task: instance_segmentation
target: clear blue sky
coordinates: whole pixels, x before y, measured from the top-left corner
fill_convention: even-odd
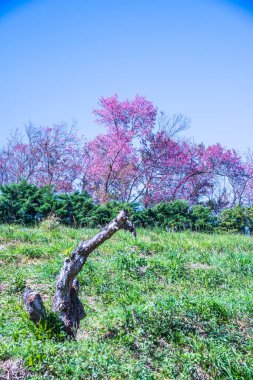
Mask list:
[[[167,113],[182,112],[192,120],[192,128],[186,133],[197,142],[208,144],[220,142],[224,145],[245,151],[250,144],[253,148],[253,8],[252,1],[198,0],[50,0],[0,1],[0,144],[5,141],[11,129],[20,128],[30,121],[37,125],[48,125],[64,121],[69,123],[73,120],[77,121],[80,132],[90,138],[99,131],[93,122],[92,109],[96,107],[99,97],[118,93],[121,98],[132,97],[137,93],[145,96]]]

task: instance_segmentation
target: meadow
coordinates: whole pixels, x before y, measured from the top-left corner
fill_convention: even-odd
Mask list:
[[[13,370],[13,379],[55,379],[59,380],[106,379],[139,379],[180,379],[234,379],[251,380],[253,376],[253,299],[252,295],[253,255],[253,239],[242,235],[222,234],[208,234],[192,232],[169,233],[160,229],[138,229],[136,240],[128,232],[120,231],[91,254],[79,276],[80,286],[80,297],[85,307],[86,317],[82,321],[76,340],[66,340],[63,332],[52,313],[45,324],[37,327],[29,320],[22,301],[22,293],[26,285],[40,292],[49,311],[54,292],[55,280],[63,261],[80,240],[90,237],[98,230],[68,228],[60,225],[52,226],[45,224],[32,228],[9,225],[0,225],[0,379],[7,379]]]

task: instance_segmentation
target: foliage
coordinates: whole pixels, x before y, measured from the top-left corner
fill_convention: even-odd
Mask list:
[[[203,205],[195,205],[192,207],[191,214],[191,221],[192,229],[196,231],[210,231],[214,229],[216,227],[218,227],[218,218],[212,213],[210,208]]]
[[[166,202],[159,203],[152,208],[148,208],[134,214],[134,217],[137,225],[144,227],[163,227],[170,231],[178,231],[188,229],[195,231],[212,231],[219,226],[217,217],[212,212],[210,208],[203,205],[195,205],[191,208],[187,202],[182,200],[176,200],[170,203]]]
[[[3,186],[1,187],[0,204],[0,219],[2,223],[18,223],[31,224],[44,218],[52,211],[53,203],[52,188],[49,186],[39,188],[24,181]]]
[[[176,200],[170,203],[160,203],[155,207],[155,211],[157,214],[157,219],[160,226],[164,227],[168,226],[169,228],[182,230],[190,226],[189,207],[187,201]]]
[[[130,213],[133,212],[133,205],[128,204],[121,202],[106,202],[108,203],[97,205],[93,210],[88,219],[88,225],[91,227],[103,226],[111,221],[118,214],[120,210],[125,209],[129,211]]]
[[[62,223],[72,226],[85,226],[89,225],[88,220],[90,216],[94,211],[96,207],[91,197],[85,192],[82,193],[78,192],[66,194],[56,194],[54,198],[54,211]]]
[[[187,231],[173,234],[157,229],[138,229],[138,239],[132,238],[130,234],[121,231],[92,254],[79,276],[81,299],[85,306],[87,316],[81,323],[77,341],[64,340],[60,326],[55,324],[54,315],[50,314],[45,324],[37,327],[29,320],[21,301],[21,297],[24,281],[43,295],[48,311],[55,288],[55,280],[63,261],[80,240],[92,237],[95,231],[90,229],[73,229],[59,224],[58,229],[46,230],[39,227],[30,228],[14,225],[0,225],[2,245],[1,251],[0,282],[1,299],[0,318],[0,358],[2,362],[18,358],[22,359],[31,380],[48,379],[54,380],[109,379],[159,380],[170,379],[188,380],[193,379],[253,379],[252,338],[252,308],[253,240],[241,235],[192,233]],[[40,250],[40,255],[33,255]]]
[[[98,227],[107,224],[122,209],[127,209],[131,216],[137,226],[154,228],[159,227],[172,231],[180,231],[188,229],[195,231],[205,231],[212,232],[218,229],[223,231],[244,232],[245,225],[249,227],[252,232],[253,228],[253,209],[249,207],[236,207],[232,209],[226,209],[218,216],[208,207],[201,204],[190,206],[188,202],[183,200],[175,200],[171,202],[161,202],[152,207],[144,208],[139,204],[112,201],[101,204],[95,203],[88,193],[84,192],[62,193],[53,192],[53,188],[49,186],[39,187],[23,181],[16,184],[6,185],[1,187],[0,201],[0,223],[15,223],[29,225],[42,222],[42,226],[45,230],[57,227],[59,223],[75,227]]]
[[[3,147],[0,153],[0,184],[2,185],[25,180],[38,186],[53,185],[57,191],[72,191],[73,181],[77,178],[77,174],[80,170],[79,152],[80,148],[79,140],[73,127],[69,128],[66,124],[55,125],[51,127],[36,127],[31,124],[26,127],[25,134],[25,140],[19,130],[17,131],[10,138],[6,147]]]
[[[71,193],[75,191],[88,192],[95,202],[104,203],[111,201],[133,203],[139,202],[145,207],[152,207],[161,202],[169,202],[179,199],[188,201],[190,205],[206,202],[215,205],[215,211],[219,212],[225,207],[233,207],[237,205],[252,204],[253,178],[253,161],[250,153],[244,160],[238,153],[219,144],[205,147],[186,140],[181,134],[189,125],[189,120],[180,114],[169,117],[165,113],[160,113],[151,101],[142,96],[137,95],[131,100],[120,100],[116,94],[110,97],[100,99],[98,108],[94,111],[96,121],[103,133],[88,141],[83,137],[79,137],[74,127],[70,127],[65,124],[55,125],[51,127],[37,127],[31,124],[25,128],[25,136],[19,131],[12,135],[5,147],[0,148],[0,185],[15,183],[24,180],[39,187],[51,184],[57,192]]]
[[[94,227],[104,225],[117,215],[122,208],[127,209],[131,214],[134,210],[134,205],[120,202],[109,202],[105,204],[95,204],[92,198],[86,192],[60,193],[55,193],[50,186],[47,186],[39,188],[34,185],[29,184],[25,181],[16,184],[6,185],[1,187],[0,205],[0,223],[7,223],[33,224],[39,221],[44,229],[52,229],[60,223],[75,227],[89,226]]]
[[[145,226],[153,227],[157,226],[174,230],[180,230],[185,229],[190,227],[190,214],[188,202],[180,200],[177,200],[172,202],[163,202],[158,204],[152,208],[142,210],[136,218],[140,225]]]
[[[253,226],[253,207],[239,207],[239,206],[232,209],[225,209],[222,211],[221,218],[221,228],[228,231],[228,230],[232,230],[240,232],[244,232],[245,225],[246,226],[248,226],[252,232]]]

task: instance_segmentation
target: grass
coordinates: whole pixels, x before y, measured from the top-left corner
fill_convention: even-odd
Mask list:
[[[81,238],[91,237],[95,231],[86,229],[72,229],[59,226],[52,230],[41,227],[31,228],[3,225],[0,229],[0,363],[22,362],[28,379],[57,379],[61,380],[102,379],[240,379],[253,379],[253,345],[252,332],[253,298],[252,294],[253,264],[253,240],[245,236],[189,233],[169,233],[159,230],[139,230],[137,240],[133,239],[130,234],[122,231],[117,234],[93,253],[85,265],[79,277],[81,290],[80,296],[87,314],[81,325],[76,342],[64,340],[61,332],[54,324],[55,320],[53,314],[47,325],[36,327],[30,322],[24,309],[21,297],[25,284],[40,291],[49,311],[54,291],[55,279],[63,261]]]

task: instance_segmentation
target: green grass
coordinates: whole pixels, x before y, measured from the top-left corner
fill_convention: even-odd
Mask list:
[[[253,266],[253,239],[234,235],[212,235],[193,233],[179,233],[169,234],[162,231],[139,230],[136,241],[128,232],[120,232],[94,252],[88,260],[79,276],[81,291],[80,297],[85,307],[87,316],[81,323],[77,341],[65,341],[62,334],[54,325],[53,315],[47,326],[35,327],[28,319],[21,298],[25,284],[40,291],[49,311],[54,291],[55,279],[64,259],[81,238],[91,237],[95,231],[84,229],[76,230],[59,226],[53,230],[38,228],[25,228],[4,225],[0,230],[0,361],[22,359],[29,373],[28,379],[144,379],[253,379],[253,343],[252,334],[253,296],[252,292]]]

